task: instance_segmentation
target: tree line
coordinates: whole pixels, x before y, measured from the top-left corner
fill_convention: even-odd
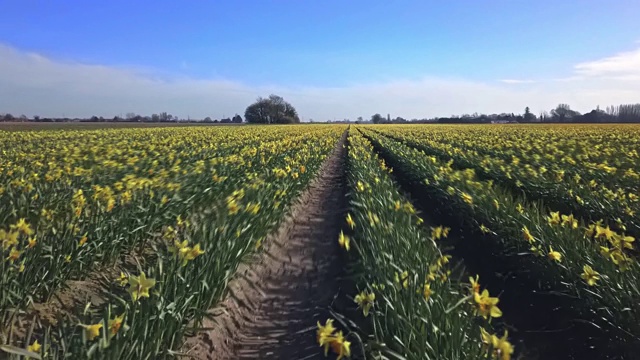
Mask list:
[[[529,107],[526,107],[523,114],[508,113],[492,114],[475,114],[453,115],[449,117],[441,117],[407,120],[401,117],[397,117],[393,120],[388,114],[386,118],[378,113],[372,115],[369,121],[375,124],[393,124],[410,122],[413,123],[484,123],[640,123],[640,104],[626,104],[614,106],[608,106],[604,111],[598,107],[587,113],[583,114],[577,111],[571,109],[570,105],[562,103],[549,111],[542,111],[538,117],[531,112]],[[357,122],[363,122],[363,118],[359,117]]]
[[[507,113],[493,114],[475,114],[454,115],[447,117],[442,117],[408,120],[398,116],[392,120],[389,114],[385,117],[378,113],[372,115],[369,121],[375,124],[398,123],[549,123],[640,123],[640,104],[625,104],[606,107],[605,111],[598,107],[587,113],[583,114],[571,109],[570,105],[562,103],[553,109],[541,112],[539,117],[532,113],[529,107],[526,107],[523,114]],[[213,123],[240,123],[244,122],[259,124],[288,124],[301,123],[296,108],[278,95],[273,94],[266,98],[260,97],[246,108],[243,121],[242,116],[236,114],[232,117],[212,120],[209,116],[204,119],[181,119],[166,112],[144,116],[133,113],[127,113],[124,117],[116,116],[112,118],[106,118],[94,116],[80,119],[60,118],[42,118],[35,115],[31,120],[24,115],[15,118],[12,114],[0,114],[0,121],[8,122],[17,121],[52,122],[78,121],[83,122],[149,122],[153,123],[170,122]],[[365,122],[362,117],[358,117],[357,122]]]
[[[65,122],[69,121],[88,122],[149,122],[153,123],[176,122],[226,123],[243,123],[243,117],[237,114],[230,118],[214,119],[210,117],[198,120],[194,119],[181,119],[166,112],[162,112],[149,116],[145,116],[133,113],[127,113],[124,117],[118,116],[111,118],[106,118],[95,116],[88,118],[51,118],[35,116],[31,119],[24,115],[15,118],[12,114],[0,114],[0,121],[8,122],[21,121],[46,122]],[[266,124],[282,124],[301,123],[296,109],[288,102],[281,97],[273,94],[266,98],[259,97],[256,101],[248,106],[245,111],[245,119],[247,123]]]

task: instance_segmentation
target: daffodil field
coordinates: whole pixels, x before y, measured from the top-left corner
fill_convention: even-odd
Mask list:
[[[176,354],[186,331],[198,325],[205,312],[224,297],[227,281],[241,261],[260,248],[262,240],[277,227],[292,201],[315,174],[344,131],[345,127],[306,126],[302,127],[273,127],[266,131],[261,128],[204,127],[0,132],[1,142],[12,145],[3,148],[0,163],[0,236],[2,243],[0,317],[0,354],[27,355],[33,358],[58,358],[155,359]]]
[[[330,227],[340,236],[326,238],[348,275],[334,301],[348,303],[309,329],[309,341],[317,341],[317,351],[332,359],[474,359],[511,359],[599,358],[626,359],[640,351],[640,268],[636,238],[640,235],[640,126],[628,125],[309,125],[285,126],[223,126],[1,131],[0,173],[0,359],[156,359],[185,357],[185,339],[200,331],[208,312],[229,296],[229,286],[240,264],[267,257],[262,245],[280,226],[312,180],[335,184],[319,175],[331,171],[345,196],[346,210],[316,205],[320,213],[338,212]],[[573,351],[581,345],[592,352]]]

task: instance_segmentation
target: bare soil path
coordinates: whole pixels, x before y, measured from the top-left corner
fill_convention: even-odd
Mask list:
[[[346,203],[344,179],[345,133],[321,168],[318,176],[292,207],[291,215],[286,218],[276,233],[265,242],[265,251],[251,263],[241,266],[229,285],[230,295],[222,304],[217,316],[206,320],[202,326],[209,329],[186,341],[183,351],[198,359],[319,359],[324,357],[315,339],[316,321],[325,321],[328,316],[327,310],[339,288],[343,268],[337,239],[343,221]]]

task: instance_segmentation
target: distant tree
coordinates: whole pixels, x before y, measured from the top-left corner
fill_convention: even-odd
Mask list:
[[[571,110],[569,104],[559,104],[555,109],[551,110],[551,115],[554,121],[558,121],[563,122],[570,121],[573,117],[580,116],[579,112]]]
[[[207,123],[211,123],[212,121],[213,120],[209,117],[205,117],[203,121]]]
[[[580,122],[591,123],[596,123],[609,122],[613,120],[612,118],[603,111],[596,109],[595,109],[588,113],[587,113],[580,117]]]
[[[159,122],[160,120],[160,116],[161,115],[153,113],[155,114],[152,114],[151,119],[152,122]]]
[[[358,122],[362,122],[363,120],[362,116],[359,116],[357,119]]]
[[[245,120],[249,123],[278,124],[291,123],[299,123],[300,121],[296,109],[289,103],[285,101],[282,97],[275,95],[270,95],[269,98],[259,98],[252,104],[247,107],[245,111]]]
[[[14,116],[12,114],[8,113],[6,114],[2,117],[3,122],[4,121],[12,121],[14,120]]]
[[[530,108],[526,106],[524,115],[523,117],[523,121],[526,122],[532,122],[536,120],[536,116],[530,112]]]
[[[550,115],[548,111],[545,110],[540,113],[540,121],[544,122],[546,121],[550,121]]]
[[[231,119],[229,118],[224,118],[220,120],[220,123],[231,123]]]
[[[237,114],[232,118],[232,122],[235,123],[242,123],[243,120],[241,116]]]
[[[165,122],[174,120],[174,118],[173,115],[169,114],[166,112],[162,112],[158,115],[160,123],[161,122]],[[176,120],[177,120],[177,116],[175,119]]]
[[[371,120],[372,123],[376,124],[383,123],[381,122],[385,119],[378,113],[375,113],[377,114],[372,115]]]
[[[624,104],[626,105],[621,105],[617,107],[616,114],[617,112],[618,121],[623,122],[636,122],[640,121],[640,104]]]

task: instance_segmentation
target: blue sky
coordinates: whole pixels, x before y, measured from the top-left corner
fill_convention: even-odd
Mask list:
[[[3,78],[0,68],[0,85],[10,86],[16,91],[0,90],[0,112],[45,113],[55,116],[68,105],[67,113],[79,116],[98,114],[109,116],[123,112],[169,111],[184,116],[221,116],[229,112],[242,113],[247,102],[276,90],[295,105],[294,98],[300,102],[299,112],[309,118],[344,118],[389,112],[406,117],[446,115],[477,111],[517,111],[526,104],[539,111],[573,98],[575,90],[559,79],[572,79],[574,88],[594,90],[576,99],[576,106],[589,110],[589,101],[624,102],[640,95],[638,87],[623,80],[638,73],[626,73],[603,84],[602,61],[611,76],[607,61],[613,59],[629,72],[640,45],[640,2],[635,0],[503,1],[326,1],[153,1],[1,0],[0,45],[5,53],[3,67],[14,70]],[[146,92],[144,84],[156,84],[149,92],[158,98],[155,111],[152,96],[134,95],[119,99],[130,84]],[[580,65],[599,66],[596,76],[578,79]],[[55,102],[43,94],[63,82],[69,94],[56,94]],[[83,89],[87,78],[103,91]],[[492,98],[472,99],[478,91],[493,94]],[[172,88],[187,91],[172,96]],[[447,96],[438,101],[439,88]],[[210,104],[206,102],[207,96],[218,99]]]

